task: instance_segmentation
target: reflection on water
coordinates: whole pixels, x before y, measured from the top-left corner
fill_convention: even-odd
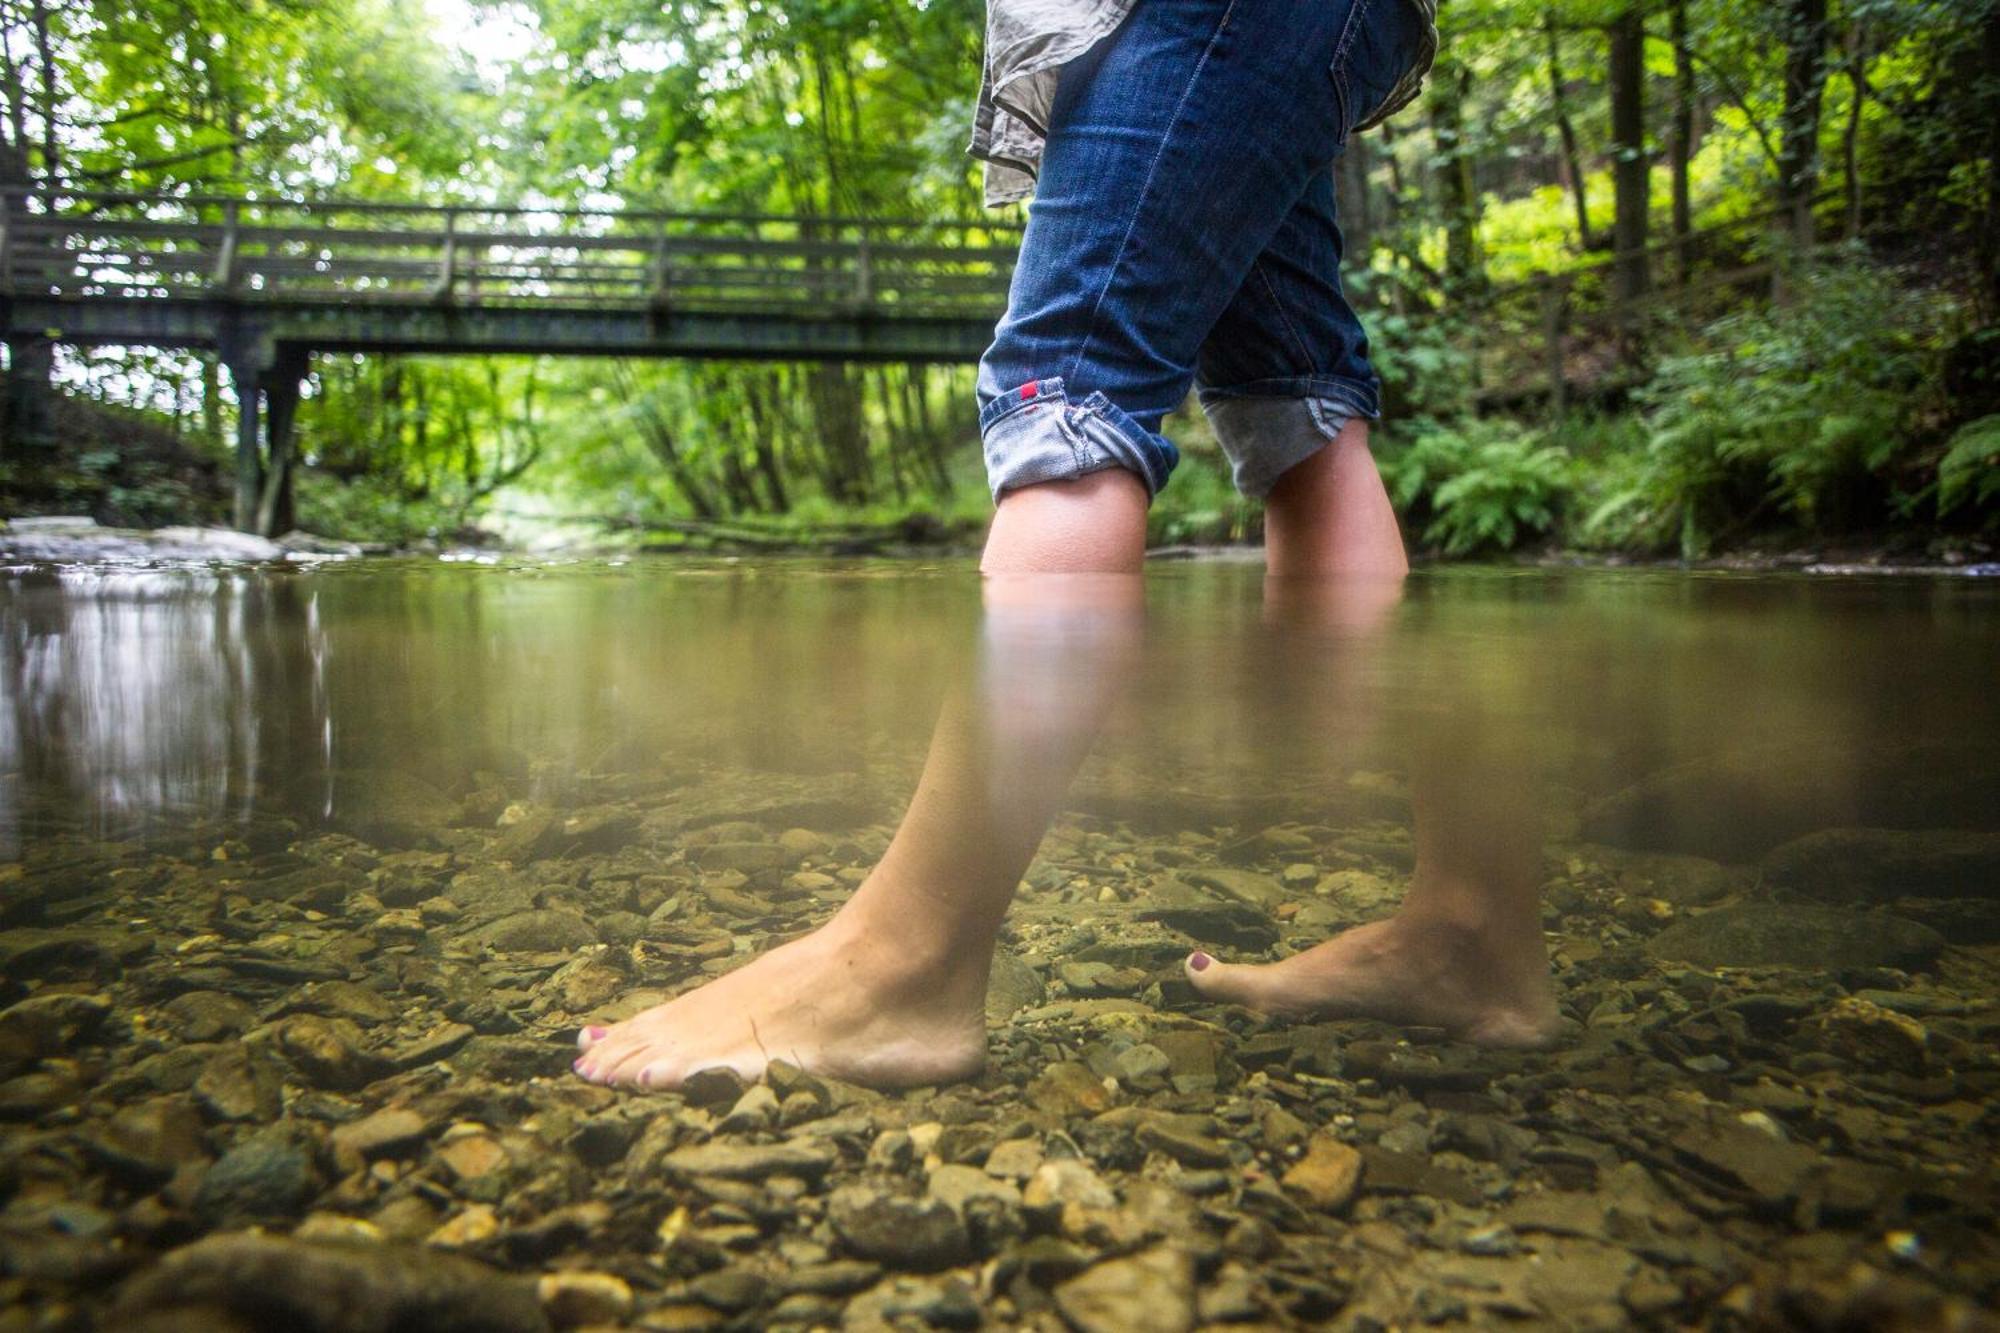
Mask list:
[[[0,713],[1,831],[16,855],[23,828],[38,816],[64,822],[80,816],[103,831],[152,816],[249,814],[269,786],[282,781],[295,799],[323,795],[331,758],[331,722],[324,694],[325,641],[311,584],[259,573],[62,571],[17,576],[0,608],[0,681],[8,703]]]
[[[307,571],[11,572],[0,605],[0,1265],[6,1296],[62,1327],[138,1255],[249,1227],[444,1244],[518,1271],[601,1269],[590,1308],[664,1327],[889,1325],[904,1316],[959,1326],[1191,1327],[1195,1319],[1387,1327],[1524,1318],[1567,1328],[1813,1317],[1858,1328],[1991,1300],[2000,1283],[1990,1185],[2000,1021],[2000,590],[1968,581],[1541,571],[1425,571],[1398,588],[1271,584],[1246,564],[1159,565],[1140,578],[981,582],[967,565],[647,562],[481,568],[406,561]],[[901,908],[1002,936],[985,1000],[987,1069],[969,1089],[885,1099],[793,1068],[748,1092],[723,1074],[652,1107],[568,1076],[574,1033],[695,990],[858,902],[879,865],[905,890]],[[744,1012],[808,984],[799,972],[763,981],[703,1033],[723,1041]],[[1425,946],[1398,954],[1348,930],[1398,914]],[[1510,1028],[1483,1027],[1455,1004],[1514,986]],[[330,1282],[413,1284],[349,1250]],[[185,1261],[222,1284],[248,1251],[201,1251]]]
[[[495,570],[413,565],[352,570],[15,574],[0,595],[0,829],[16,840],[40,818],[116,833],[150,817],[273,815],[339,824],[344,798],[368,806],[367,775],[394,774],[454,793],[485,771],[524,775],[550,797],[597,774],[725,763],[791,773],[868,771],[888,780],[910,777],[945,686],[962,674],[979,612],[977,582],[962,570],[722,564],[670,570],[640,566]],[[1264,596],[1254,568],[1192,565],[1152,574],[1147,645],[1105,683],[1116,708],[1091,790],[1104,800],[1143,807],[1149,781],[1239,801],[1361,771],[1403,743],[1379,727],[1472,708],[1537,751],[1586,797],[1610,797],[1643,777],[1655,787],[1622,816],[1629,835],[1663,847],[1695,841],[1739,859],[1814,827],[1860,822],[1962,825],[1986,809],[1977,752],[1996,735],[1994,592],[1965,582],[1538,573],[1417,575],[1400,606],[1353,613]],[[1691,760],[1708,767],[1677,782],[1673,767]],[[1936,746],[1942,771],[1914,757]]]

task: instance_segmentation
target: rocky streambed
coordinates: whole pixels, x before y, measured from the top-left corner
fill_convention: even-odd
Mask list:
[[[861,880],[889,837],[894,803],[859,780],[694,771],[573,783],[559,798],[491,773],[452,793],[405,775],[363,775],[334,830],[273,818],[164,821],[109,844],[41,810],[28,857],[0,873],[0,1329],[453,1331],[630,1328],[1185,1330],[1197,1327],[1986,1327],[2000,1283],[1996,1206],[2000,848],[1989,834],[1814,828],[1748,860],[1622,850],[1591,840],[1588,818],[1548,848],[1545,917],[1568,1034],[1552,1053],[1499,1054],[1369,1022],[1287,1024],[1195,1000],[1178,965],[1196,943],[1232,958],[1274,957],[1394,908],[1412,860],[1392,778],[1340,821],[1189,794],[1162,833],[1088,791],[1048,841],[1015,908],[989,999],[990,1071],[970,1084],[884,1096],[780,1064],[756,1087],[711,1073],[674,1096],[608,1091],[568,1074],[576,1027],[658,1002],[825,918]]]

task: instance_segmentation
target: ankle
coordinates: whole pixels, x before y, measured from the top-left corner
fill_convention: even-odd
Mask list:
[[[976,937],[949,922],[925,920],[927,913],[883,912],[866,901],[865,888],[821,929],[830,947],[854,961],[857,983],[872,988],[887,1001],[912,993],[934,1002],[951,1003],[969,994],[982,1004],[995,942],[989,937]]]

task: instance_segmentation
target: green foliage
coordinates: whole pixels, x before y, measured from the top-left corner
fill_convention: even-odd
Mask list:
[[[1575,486],[1571,458],[1561,449],[1541,441],[1535,433],[1510,421],[1467,419],[1445,424],[1426,422],[1407,446],[1377,452],[1393,503],[1414,522],[1420,523],[1423,540],[1450,556],[1503,553],[1553,532],[1569,504]]]
[[[307,532],[334,535],[346,540],[406,546],[459,536],[457,507],[432,500],[413,498],[397,485],[379,478],[360,477],[350,481],[308,470],[300,475],[296,497],[298,525]]]
[[[1157,498],[1148,516],[1148,540],[1152,545],[1215,544],[1244,541],[1256,536],[1261,520],[1261,507],[1243,498],[1233,488],[1226,460],[1217,451],[1182,449],[1182,461],[1174,473],[1170,484]]]
[[[1646,425],[1646,447],[1630,464],[1614,469],[1580,533],[1590,544],[1655,549],[1673,544],[1685,558],[1699,556],[1758,521],[1780,520],[1811,534],[1836,534],[1887,518],[1898,497],[1895,472],[1918,438],[1921,386],[1939,351],[1939,333],[1953,323],[1950,302],[1876,266],[1853,262],[1806,271],[1790,303],[1732,314],[1705,328],[1690,347],[1665,359],[1639,395]]]
[[[1988,526],[2000,521],[2000,413],[1980,418],[1961,427],[1952,437],[1938,467],[1937,507],[1940,517],[1951,514],[1967,503],[1984,512]]]

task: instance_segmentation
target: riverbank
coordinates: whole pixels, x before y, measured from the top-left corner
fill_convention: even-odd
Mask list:
[[[87,516],[42,516],[0,521],[0,561],[30,564],[148,565],[153,564],[307,562],[338,559],[476,554],[487,559],[615,558],[674,554],[908,558],[969,557],[977,552],[977,533],[958,533],[948,538],[923,525],[896,525],[886,529],[843,529],[817,541],[804,537],[779,542],[758,538],[733,542],[713,532],[668,543],[641,539],[518,548],[500,544],[428,543],[414,546],[338,540],[299,531],[271,540],[220,527],[180,525],[150,529],[103,526]],[[1940,547],[1901,543],[1746,551],[1693,562],[1587,553],[1546,553],[1480,563],[1523,568],[1672,569],[1753,573],[1790,572],[1818,575],[1925,575],[2000,576],[2000,553],[1983,542]],[[1258,561],[1262,548],[1246,545],[1171,545],[1152,548],[1148,558],[1157,561]]]

